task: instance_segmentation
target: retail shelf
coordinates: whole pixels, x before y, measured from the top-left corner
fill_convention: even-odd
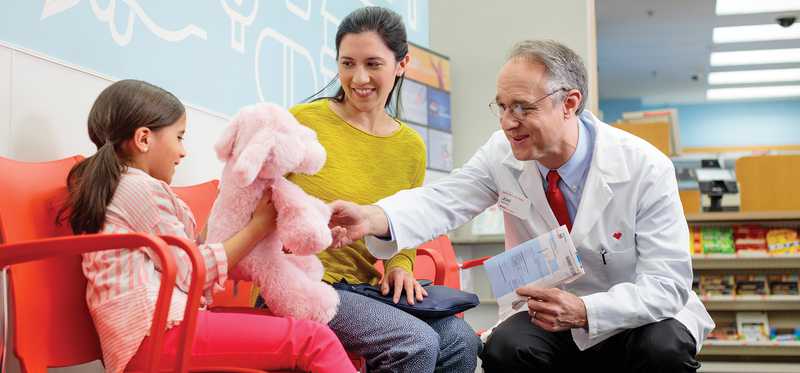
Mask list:
[[[800,310],[800,296],[796,295],[738,295],[706,295],[701,298],[707,309],[711,311],[728,310],[734,311],[743,310],[765,311],[768,310]]]
[[[703,361],[701,367],[697,372],[706,373],[751,373],[755,372],[762,373],[795,373],[800,372],[800,364],[796,363],[792,363],[744,362],[716,362],[718,361],[707,362]]]
[[[786,341],[782,342],[774,341],[763,341],[759,342],[734,340],[730,341],[720,340],[707,340],[700,351],[700,355],[726,355],[730,356],[734,355],[773,356],[796,356],[800,355],[800,341]]]
[[[800,221],[800,211],[777,211],[773,212],[722,212],[704,213],[686,214],[686,220],[690,225],[700,223],[743,223],[756,222],[779,221]]]
[[[800,268],[800,255],[796,254],[786,254],[772,255],[765,253],[757,253],[742,252],[734,254],[696,254],[692,256],[693,264],[693,269],[759,269],[782,268]]]

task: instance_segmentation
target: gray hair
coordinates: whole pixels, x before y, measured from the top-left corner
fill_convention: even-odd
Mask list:
[[[582,59],[573,50],[558,42],[551,40],[525,40],[514,45],[507,60],[521,58],[531,62],[543,64],[546,68],[548,76],[547,77],[548,93],[562,88],[579,90],[582,96],[581,101],[576,111],[578,115],[582,112],[588,99],[587,72]],[[555,94],[552,98],[554,103],[561,98],[561,94]]]

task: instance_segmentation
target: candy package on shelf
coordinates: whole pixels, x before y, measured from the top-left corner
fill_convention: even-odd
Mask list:
[[[733,230],[729,227],[702,227],[702,236],[703,252],[707,254],[716,253],[733,254],[734,252]]]
[[[798,237],[798,233],[796,229],[788,228],[778,228],[774,229],[770,229],[767,233],[767,242],[770,255],[771,254],[800,254],[800,240]]]
[[[767,252],[767,242],[766,237],[767,233],[767,229],[758,225],[738,225],[733,227],[734,245],[736,252]]]
[[[690,226],[690,253],[694,255],[701,254],[705,252],[703,250],[702,231],[700,227]]]

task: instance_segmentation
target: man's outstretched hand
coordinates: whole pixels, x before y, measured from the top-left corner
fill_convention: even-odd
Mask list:
[[[347,201],[336,200],[328,204],[332,211],[331,218],[329,224],[333,237],[333,247],[340,247],[348,245],[362,238],[366,235],[370,233],[370,223],[366,208],[368,206],[363,206]]]

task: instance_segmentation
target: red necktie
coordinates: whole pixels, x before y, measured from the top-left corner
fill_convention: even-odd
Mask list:
[[[565,197],[558,186],[558,182],[561,180],[560,176],[556,170],[550,170],[547,176],[548,187],[546,193],[546,197],[553,212],[560,226],[561,225],[566,225],[569,231],[571,231],[572,225],[570,219]]]

